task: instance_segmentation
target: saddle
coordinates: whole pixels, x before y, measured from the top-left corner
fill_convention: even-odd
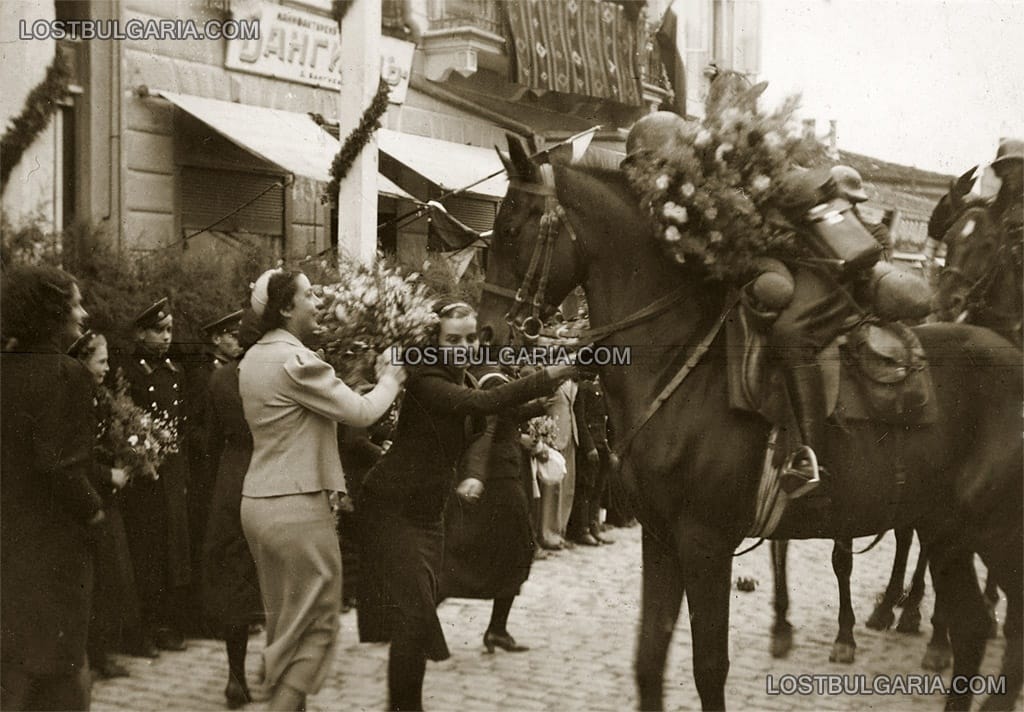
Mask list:
[[[860,324],[836,339],[818,354],[818,363],[823,373],[828,416],[835,420],[873,421],[897,425],[923,425],[935,423],[938,415],[934,386],[923,348],[913,331],[897,322]],[[741,300],[726,322],[728,386],[731,408],[762,414],[771,423],[790,423],[793,418],[781,369],[770,362],[767,340],[767,316]]]

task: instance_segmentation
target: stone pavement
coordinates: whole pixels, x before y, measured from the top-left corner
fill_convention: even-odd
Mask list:
[[[537,562],[513,609],[509,627],[518,640],[533,647],[528,653],[484,655],[481,641],[490,613],[489,601],[446,601],[439,610],[453,656],[447,662],[428,664],[424,700],[427,710],[635,710],[636,696],[632,670],[640,593],[640,529],[612,530],[616,545],[598,548],[579,547]],[[795,646],[787,660],[774,660],[769,653],[772,589],[768,543],[734,561],[733,579],[750,576],[759,582],[754,592],[733,591],[727,702],[733,709],[782,710],[941,710],[940,696],[782,696],[766,694],[766,676],[809,673],[884,674],[922,672],[919,665],[930,630],[931,594],[922,607],[924,634],[916,637],[868,630],[863,624],[870,613],[876,593],[885,587],[895,542],[890,533],[873,551],[855,558],[852,591],[856,615],[857,661],[851,665],[828,663],[838,610],[836,587],[830,564],[831,541],[793,542],[789,551],[790,619],[795,627]],[[157,661],[123,658],[131,670],[131,678],[97,682],[93,692],[93,710],[223,710],[227,659],[219,641],[192,641],[188,652],[164,653]],[[386,645],[358,645],[354,611],[342,616],[342,630],[335,668],[321,692],[309,699],[308,710],[386,710]],[[674,638],[666,674],[666,708],[700,709],[693,680],[688,620],[684,608]],[[990,642],[982,673],[997,673],[1003,646],[1001,638]],[[262,634],[251,638],[248,668],[251,683],[258,664]]]

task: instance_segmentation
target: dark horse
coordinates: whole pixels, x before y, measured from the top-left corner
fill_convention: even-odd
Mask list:
[[[950,183],[950,189],[938,202],[929,219],[928,236],[933,240],[951,245],[942,283],[948,291],[936,301],[950,305],[939,313],[940,321],[953,321],[963,310],[969,285],[983,274],[977,260],[968,267],[965,255],[971,252],[951,242],[963,242],[954,227],[978,224],[978,230],[987,229],[987,217],[979,218],[976,211],[984,209],[985,201],[969,196],[975,180],[976,165]],[[922,549],[914,571],[910,590],[904,595],[904,580],[909,552],[913,537],[913,528],[896,529],[897,546],[889,582],[865,625],[876,630],[885,630],[895,622],[894,607],[904,605],[896,631],[907,633],[919,633],[920,604],[923,597],[928,559],[927,552]],[[850,594],[850,580],[853,564],[851,541],[836,541],[833,549],[832,562],[839,590],[839,629],[829,659],[833,662],[853,663],[856,647],[853,631],[855,620]],[[775,589],[774,602],[775,618],[772,629],[771,652],[774,657],[785,657],[792,646],[792,626],[787,618],[789,601],[786,580],[787,541],[775,540],[771,545]],[[941,670],[948,666],[951,656],[947,628],[937,607],[932,619],[933,631],[921,664],[926,669]],[[990,618],[990,637],[996,634],[995,606],[998,601],[998,589],[990,576],[984,590]],[[976,320],[981,314],[975,314],[968,322],[992,328],[999,324]],[[995,330],[1008,338],[1013,338],[1004,324]]]
[[[1022,526],[1021,419],[1022,381],[1020,352],[1003,348],[1004,340],[987,330],[961,325],[934,325],[917,329],[933,369],[942,415],[934,427],[896,428],[874,424],[843,430],[830,428],[823,455],[833,472],[828,511],[795,500],[774,535],[780,538],[851,538],[914,523],[930,544],[937,590],[949,604],[956,676],[976,674],[984,652],[988,620],[973,566],[973,552],[979,551],[1010,600],[1007,628],[1007,694],[991,703],[1010,708],[1022,685],[1021,599],[1024,591],[1020,561],[1024,553]],[[602,345],[631,349],[631,365],[600,367],[614,433],[630,433],[720,317],[729,298],[725,289],[667,261],[650,235],[650,226],[622,172],[560,165],[545,175],[513,137],[505,161],[511,183],[495,225],[479,322],[500,341],[507,337],[508,295],[538,261],[536,248],[542,231],[551,247],[538,282],[547,282],[543,302],[557,306],[577,284],[586,290],[592,329],[609,328]],[[695,684],[705,709],[722,709],[728,668],[728,633],[732,555],[753,522],[758,476],[770,427],[761,417],[728,408],[724,339],[720,333],[705,356],[636,433],[623,455],[618,480],[642,523],[643,593],[636,671],[641,709],[661,709],[665,660],[684,594],[689,598]],[[952,709],[967,709],[972,696],[958,687],[946,704]],[[672,292],[683,295],[670,309],[652,309],[651,305]],[[902,463],[907,476],[901,493],[896,493],[894,463]]]

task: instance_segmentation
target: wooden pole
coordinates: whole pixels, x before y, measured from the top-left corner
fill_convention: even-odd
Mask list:
[[[341,89],[339,97],[339,115],[340,137],[342,142],[358,125],[363,112],[369,105],[378,87],[380,72],[381,3],[377,0],[355,0],[341,21]],[[338,202],[338,238],[339,252],[367,263],[374,261],[377,247],[377,199],[378,149],[375,137],[366,144],[340,186]]]

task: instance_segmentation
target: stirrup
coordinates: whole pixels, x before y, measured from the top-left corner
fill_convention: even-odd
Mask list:
[[[819,465],[813,449],[807,446],[801,446],[795,450],[785,462],[779,477],[779,484],[786,493],[789,499],[796,499],[815,489],[821,482]],[[810,464],[812,473],[809,479],[805,470],[801,468],[795,468],[794,463],[800,459],[806,459]]]

